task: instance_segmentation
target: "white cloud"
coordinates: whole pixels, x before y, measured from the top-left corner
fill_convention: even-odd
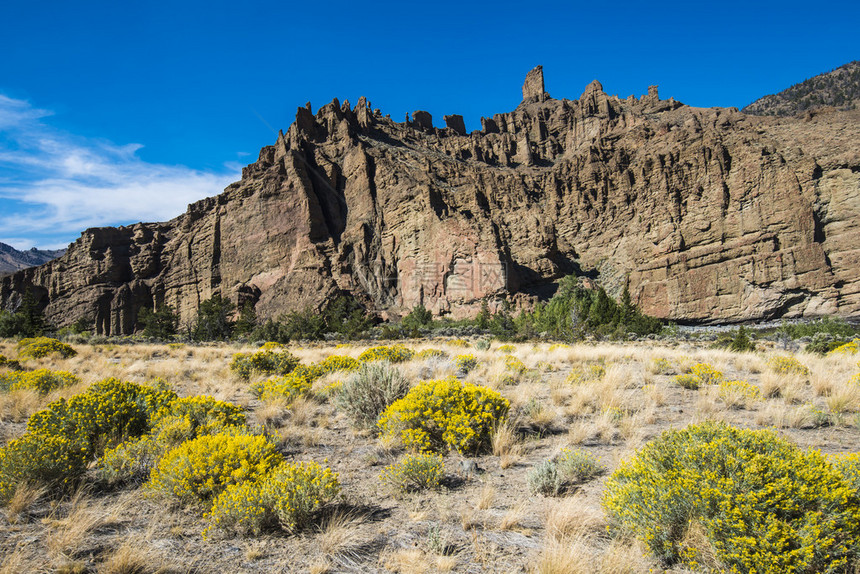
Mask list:
[[[44,247],[56,246],[74,239],[86,228],[142,221],[164,221],[183,213],[189,203],[219,193],[240,175],[235,164],[227,165],[218,173],[196,170],[185,166],[148,163],[137,156],[140,144],[117,145],[108,141],[78,137],[55,128],[42,121],[51,112],[32,107],[28,102],[0,95],[0,240],[22,248],[37,244]]]

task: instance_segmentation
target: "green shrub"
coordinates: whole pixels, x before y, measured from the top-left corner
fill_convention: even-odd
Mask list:
[[[685,543],[688,528],[693,524],[700,525],[716,558],[732,572],[795,573],[826,573],[845,572],[858,557],[858,540],[860,536],[860,503],[857,493],[819,452],[801,450],[769,430],[756,431],[733,428],[721,423],[703,423],[678,431],[667,431],[646,446],[631,460],[623,464],[607,481],[603,503],[612,525],[617,530],[641,538],[654,554],[668,563],[682,561],[694,569],[703,549]]]
[[[557,464],[552,460],[545,460],[535,466],[527,475],[527,483],[530,492],[534,494],[541,494],[545,496],[557,496],[564,492],[564,482],[559,471]]]
[[[450,379],[425,381],[410,390],[405,397],[396,401],[386,409],[377,424],[384,434],[399,436],[404,444],[422,451],[437,451],[449,447],[465,454],[474,454],[486,448],[490,443],[491,430],[507,415],[510,403],[495,390]]]
[[[370,428],[375,425],[381,413],[395,401],[404,397],[409,389],[409,382],[400,371],[385,361],[376,361],[369,363],[364,363],[343,382],[336,396],[335,405],[349,417],[357,428]]]
[[[284,463],[253,481],[247,481],[229,486],[215,499],[210,512],[205,516],[211,525],[204,531],[204,536],[208,536],[215,530],[257,535],[266,530],[280,527],[288,532],[295,532],[307,527],[313,522],[314,513],[337,498],[340,488],[337,474],[315,463]]]
[[[487,338],[479,339],[475,344],[475,348],[479,351],[489,351],[491,344],[491,339]]]
[[[390,346],[378,346],[370,348],[361,353],[359,357],[359,361],[366,362],[383,360],[392,363],[397,363],[407,361],[414,357],[414,351],[402,345],[394,345]]]
[[[56,339],[45,337],[37,337],[35,338],[26,338],[19,341],[17,346],[19,358],[43,358],[54,353],[58,354],[63,358],[68,358],[77,355],[77,352],[70,346]]]
[[[229,368],[242,378],[247,379],[253,374],[280,375],[285,375],[293,371],[299,363],[299,359],[277,343],[267,343],[257,351],[252,353],[238,353],[234,354]]]
[[[567,449],[563,449],[559,455],[552,459],[546,460],[535,466],[527,475],[527,482],[529,490],[534,494],[541,494],[545,496],[559,496],[570,490],[573,486],[591,480],[605,471],[605,470],[592,455],[584,452]]]
[[[565,481],[576,484],[589,481],[605,472],[605,467],[602,466],[593,455],[582,451],[568,449],[564,448],[555,460]]]
[[[400,461],[385,468],[379,477],[382,481],[400,491],[407,492],[438,488],[444,475],[444,461],[442,455],[422,453],[406,454]]]
[[[142,483],[148,478],[153,468],[164,453],[164,446],[151,435],[144,436],[129,440],[111,449],[107,449],[100,460],[97,469],[98,478],[110,486]]]
[[[86,447],[79,442],[71,441],[62,436],[48,436],[26,433],[21,438],[13,440],[0,450],[0,503],[6,504],[20,483],[36,483],[66,491],[74,487],[85,473],[87,466]]]
[[[406,328],[412,330],[429,326],[432,321],[432,313],[423,306],[419,304],[414,307],[402,320],[402,325]]]
[[[70,386],[79,383],[80,379],[69,372],[59,371],[52,371],[48,369],[38,369],[38,370],[26,372],[24,371],[0,373],[0,390],[4,391],[22,389],[30,389],[35,390],[42,394],[46,394],[54,390]]]
[[[192,503],[210,500],[223,492],[228,486],[259,479],[282,461],[282,457],[268,439],[262,436],[242,434],[218,434],[202,436],[184,443],[165,454],[153,469],[148,487],[154,491],[177,498],[184,503]]]

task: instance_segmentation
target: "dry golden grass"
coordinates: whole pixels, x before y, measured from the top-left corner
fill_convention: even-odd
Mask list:
[[[501,519],[498,528],[503,531],[519,529],[523,520],[528,514],[528,509],[525,501],[519,501],[508,509]]]
[[[600,480],[585,486],[573,498],[520,500],[530,466],[566,444],[580,444],[613,469],[661,430],[705,419],[725,419],[737,424],[812,430],[829,411],[831,425],[826,431],[791,431],[820,448],[817,436],[836,434],[860,407],[860,391],[847,385],[859,358],[799,356],[812,372],[808,378],[777,375],[765,367],[765,354],[731,354],[681,342],[677,346],[589,344],[550,348],[549,344],[517,344],[514,353],[531,370],[499,385],[506,371],[503,353],[409,341],[411,348],[444,348],[453,355],[473,352],[481,363],[466,379],[474,384],[495,386],[512,404],[512,419],[499,426],[492,435],[492,455],[477,461],[489,472],[473,476],[471,483],[453,490],[411,494],[393,502],[392,515],[376,520],[331,514],[317,529],[270,544],[236,541],[241,550],[233,557],[199,541],[199,524],[187,514],[171,508],[159,527],[158,544],[182,542],[182,548],[194,548],[197,555],[219,556],[221,570],[334,572],[377,555],[380,562],[364,566],[401,572],[470,571],[595,572],[600,573],[645,572],[656,566],[634,542],[608,538],[599,504]],[[37,364],[48,368],[69,370],[85,379],[78,390],[109,375],[139,382],[162,376],[182,397],[201,393],[249,406],[249,420],[280,436],[298,460],[329,460],[341,477],[347,496],[358,490],[361,500],[377,497],[379,466],[393,462],[404,449],[397,438],[352,431],[329,399],[327,387],[344,376],[335,372],[316,381],[311,396],[294,404],[262,404],[249,396],[249,383],[234,376],[226,366],[237,347],[221,346],[170,348],[158,345],[79,347],[80,356],[68,360],[50,359]],[[43,572],[63,566],[107,572],[137,572],[143,557],[153,570],[155,541],[138,538],[118,547],[116,522],[124,525],[151,519],[151,510],[131,517],[105,504],[101,493],[72,502],[60,502],[53,518],[44,522],[22,519],[13,528],[31,529],[48,552]],[[747,380],[774,396],[751,405],[756,411],[730,409],[735,402],[719,398],[716,385],[694,393],[678,388],[671,375],[700,361],[724,371],[726,378]],[[12,438],[24,429],[6,414],[17,401],[19,422],[54,398],[74,394],[67,389],[46,398],[0,396],[0,438]],[[456,369],[450,359],[409,361],[398,366],[412,381],[453,375]],[[357,357],[368,345],[355,344],[343,348],[321,345],[289,349],[307,363],[335,354]],[[2,572],[26,571],[34,557],[32,547],[25,552],[8,543]],[[436,522],[459,552],[453,557],[425,540],[428,519]],[[603,364],[607,371],[601,379],[574,384],[565,381],[571,368]],[[510,544],[521,537],[488,529],[541,533],[544,543],[528,555]],[[29,504],[23,491],[7,513],[24,515]],[[656,357],[670,361],[671,369],[650,367]],[[191,556],[182,556],[180,571],[190,571]],[[700,548],[692,530],[684,544]],[[493,482],[499,466],[505,470],[503,482]],[[547,430],[566,430],[566,435],[548,435]],[[375,543],[382,546],[370,552],[362,549]]]
[[[140,546],[134,543],[125,543],[109,555],[108,557],[98,570],[99,574],[145,574],[158,571],[158,566],[153,562],[154,557],[152,554],[142,550]]]
[[[89,498],[79,490],[69,503],[69,510],[67,516],[61,519],[55,519],[51,521],[52,528],[45,540],[45,545],[53,556],[74,559],[82,549],[85,541],[91,533],[105,523],[107,517],[101,509],[94,508]]]
[[[356,544],[359,540],[361,519],[354,514],[347,512],[343,512],[337,511],[326,517],[320,526],[320,533],[318,537],[320,548],[324,554],[329,555],[336,554],[345,549]]]
[[[16,523],[24,513],[28,512],[32,506],[46,494],[47,489],[41,485],[26,483],[27,482],[18,484],[11,498],[6,504],[6,512],[7,520],[11,523]]]
[[[409,549],[401,549],[388,552],[380,557],[381,564],[387,569],[393,572],[404,574],[422,574],[428,571],[431,567],[431,558],[422,550],[415,548]]]
[[[576,536],[596,534],[604,531],[606,525],[605,518],[601,509],[588,503],[582,495],[575,495],[571,497],[562,498],[550,506],[547,512],[545,524],[545,535],[549,538],[561,541]]]
[[[480,510],[486,510],[492,507],[492,505],[497,493],[496,489],[491,484],[485,484],[481,490],[478,500],[475,506],[475,509]]]

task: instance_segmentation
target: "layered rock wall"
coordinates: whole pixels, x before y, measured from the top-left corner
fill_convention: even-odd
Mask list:
[[[577,100],[551,99],[544,91],[542,70],[536,68],[525,81],[523,103],[514,111],[482,119],[482,130],[466,134],[461,118],[446,116],[446,129],[434,128],[429,114],[415,111],[412,122],[396,123],[372,109],[363,97],[355,107],[334,100],[313,113],[309,105],[298,109],[295,122],[221,195],[195,203],[172,222],[86,231],[62,258],[1,280],[0,304],[13,307],[27,288],[44,300],[48,317],[59,326],[87,316],[101,333],[131,333],[141,306],[171,304],[185,323],[192,321],[199,303],[217,292],[237,303],[253,302],[261,318],[321,304],[338,292],[349,291],[382,314],[400,315],[420,302],[436,313],[474,314],[483,298],[522,300],[551,293],[554,282],[569,273],[593,270],[611,293],[619,294],[626,283],[643,312],[679,321],[707,323],[828,314],[860,316],[860,253],[857,242],[860,212],[860,112],[835,112],[805,119],[751,117],[732,109],[698,109],[660,98],[655,85],[642,98],[608,96],[595,80]]]

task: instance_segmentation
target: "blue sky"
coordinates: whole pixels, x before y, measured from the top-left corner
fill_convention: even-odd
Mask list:
[[[547,91],[554,97],[577,98],[592,79],[599,79],[609,94],[644,94],[650,84],[660,84],[660,94],[696,106],[743,106],[753,100],[860,57],[860,2],[722,2],[718,3],[566,2],[435,2],[424,4],[373,2],[116,2],[3,2],[0,8],[0,174],[0,241],[20,248],[65,246],[87,227],[169,219],[183,212],[188,202],[220,192],[260,150],[293,121],[296,108],[309,100],[315,110],[335,97],[355,103],[361,94],[398,121],[417,108],[431,111],[438,126],[444,114],[462,113],[469,129],[478,129],[480,117],[514,109],[521,98],[520,87],[525,73],[539,63],[544,66]]]

